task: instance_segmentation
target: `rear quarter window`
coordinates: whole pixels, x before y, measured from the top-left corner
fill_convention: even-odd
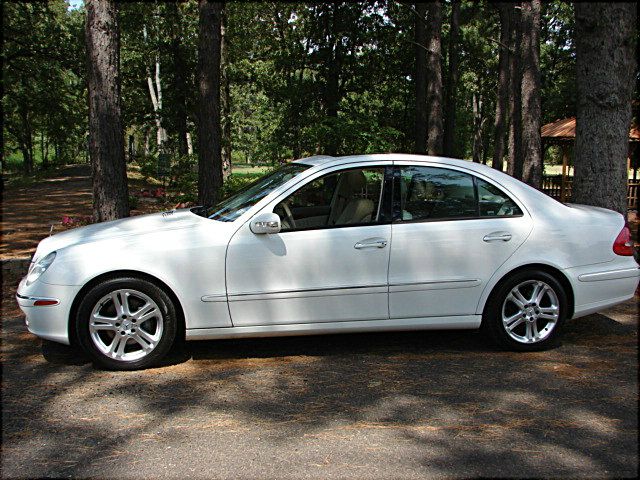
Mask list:
[[[478,193],[479,211],[481,217],[506,216],[517,216],[522,215],[522,211],[512,199],[499,188],[477,177],[476,181]]]

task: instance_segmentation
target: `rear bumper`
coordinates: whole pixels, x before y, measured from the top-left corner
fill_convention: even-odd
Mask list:
[[[571,280],[574,292],[575,305],[573,318],[581,317],[605,309],[633,298],[640,279],[640,268],[630,257],[630,262],[618,268],[613,268],[605,264],[598,270],[593,266],[573,268],[567,270],[568,275]]]
[[[72,303],[81,287],[77,286],[71,286],[51,285],[38,281],[27,287],[23,279],[19,286],[16,299],[19,306],[25,315],[25,321],[28,331],[44,339],[70,345],[68,321]],[[35,306],[36,300],[56,300],[56,304],[40,306]]]

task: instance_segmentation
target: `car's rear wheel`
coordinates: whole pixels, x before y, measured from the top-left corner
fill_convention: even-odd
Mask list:
[[[136,278],[114,278],[103,282],[93,287],[84,297],[79,306],[76,321],[76,330],[79,343],[96,364],[109,369],[130,370],[146,368],[155,364],[170,350],[176,335],[176,311],[173,303],[165,291],[147,280]]]
[[[483,327],[500,346],[511,350],[528,351],[542,350],[555,346],[567,313],[567,294],[558,280],[547,272],[536,270],[525,270],[517,273],[499,285],[488,300],[483,317]]]

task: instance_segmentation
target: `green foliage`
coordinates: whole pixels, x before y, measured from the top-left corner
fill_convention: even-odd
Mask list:
[[[129,195],[128,199],[129,205],[130,210],[134,210],[137,209],[139,202],[138,197],[133,195]]]
[[[232,173],[227,179],[224,183],[221,198],[227,198],[237,193],[244,188],[265,174],[263,173]]]
[[[76,11],[68,11],[66,2],[61,0],[46,2],[3,2],[4,47],[3,51],[4,65],[3,74],[4,94],[2,100],[4,114],[3,123],[3,157],[18,154],[24,167],[29,171],[34,164],[69,163],[83,160],[85,145],[86,109],[83,47],[77,41],[83,27],[83,15]]]
[[[180,195],[189,195],[188,199],[181,198],[179,201],[195,201],[197,194],[197,157],[194,155],[183,155],[174,158],[171,165],[171,183],[172,189],[180,193]]]
[[[347,2],[226,2],[227,63],[223,67],[229,79],[232,163],[276,165],[285,160],[324,152],[334,144],[338,154],[412,151],[415,109],[414,72],[415,65],[414,14],[410,3],[387,0],[362,0]],[[3,169],[15,170],[24,165],[28,155],[36,165],[85,161],[87,144],[84,33],[84,8],[70,10],[63,0],[44,2],[4,2],[4,74]],[[122,103],[128,153],[146,179],[156,177],[158,153],[156,121],[160,120],[168,135],[163,151],[172,156],[170,182],[177,199],[193,199],[197,190],[197,145],[198,88],[196,76],[198,41],[198,6],[195,0],[180,2],[119,2]],[[474,130],[471,100],[474,94],[482,98],[482,134],[487,153],[491,152],[496,98],[499,22],[497,12],[491,3],[465,0],[461,3],[460,79],[458,85],[456,149],[465,157],[471,157]],[[543,112],[544,122],[575,114],[573,23],[573,5],[555,0],[543,4],[541,47]],[[446,86],[451,3],[443,1],[443,71]],[[223,195],[231,195],[258,174],[233,173],[225,182]],[[148,82],[156,83],[156,66],[162,93],[162,108],[154,113]],[[195,154],[183,155],[180,127],[185,119]],[[330,101],[335,101],[336,115],[330,115]]]
[[[576,116],[575,53],[575,48],[573,40],[574,26],[573,3],[557,2],[551,3],[543,3],[541,26],[541,52],[540,56],[543,123],[547,123],[559,119]]]
[[[136,158],[136,163],[140,168],[140,172],[145,180],[156,177],[157,173],[157,168],[158,160],[156,156],[148,155],[141,155]]]

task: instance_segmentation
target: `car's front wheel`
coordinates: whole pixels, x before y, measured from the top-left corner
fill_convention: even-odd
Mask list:
[[[113,278],[100,283],[89,290],[80,303],[76,320],[76,332],[79,343],[96,364],[109,369],[124,370],[132,370],[146,368],[155,364],[170,350],[176,335],[176,309],[167,293],[153,283],[139,278]]]
[[[546,272],[537,270],[528,270],[517,273],[498,286],[489,299],[483,317],[483,327],[498,344],[506,349],[525,351],[542,350],[553,346],[557,343],[557,339],[567,314],[567,296],[565,290],[555,277]]]

